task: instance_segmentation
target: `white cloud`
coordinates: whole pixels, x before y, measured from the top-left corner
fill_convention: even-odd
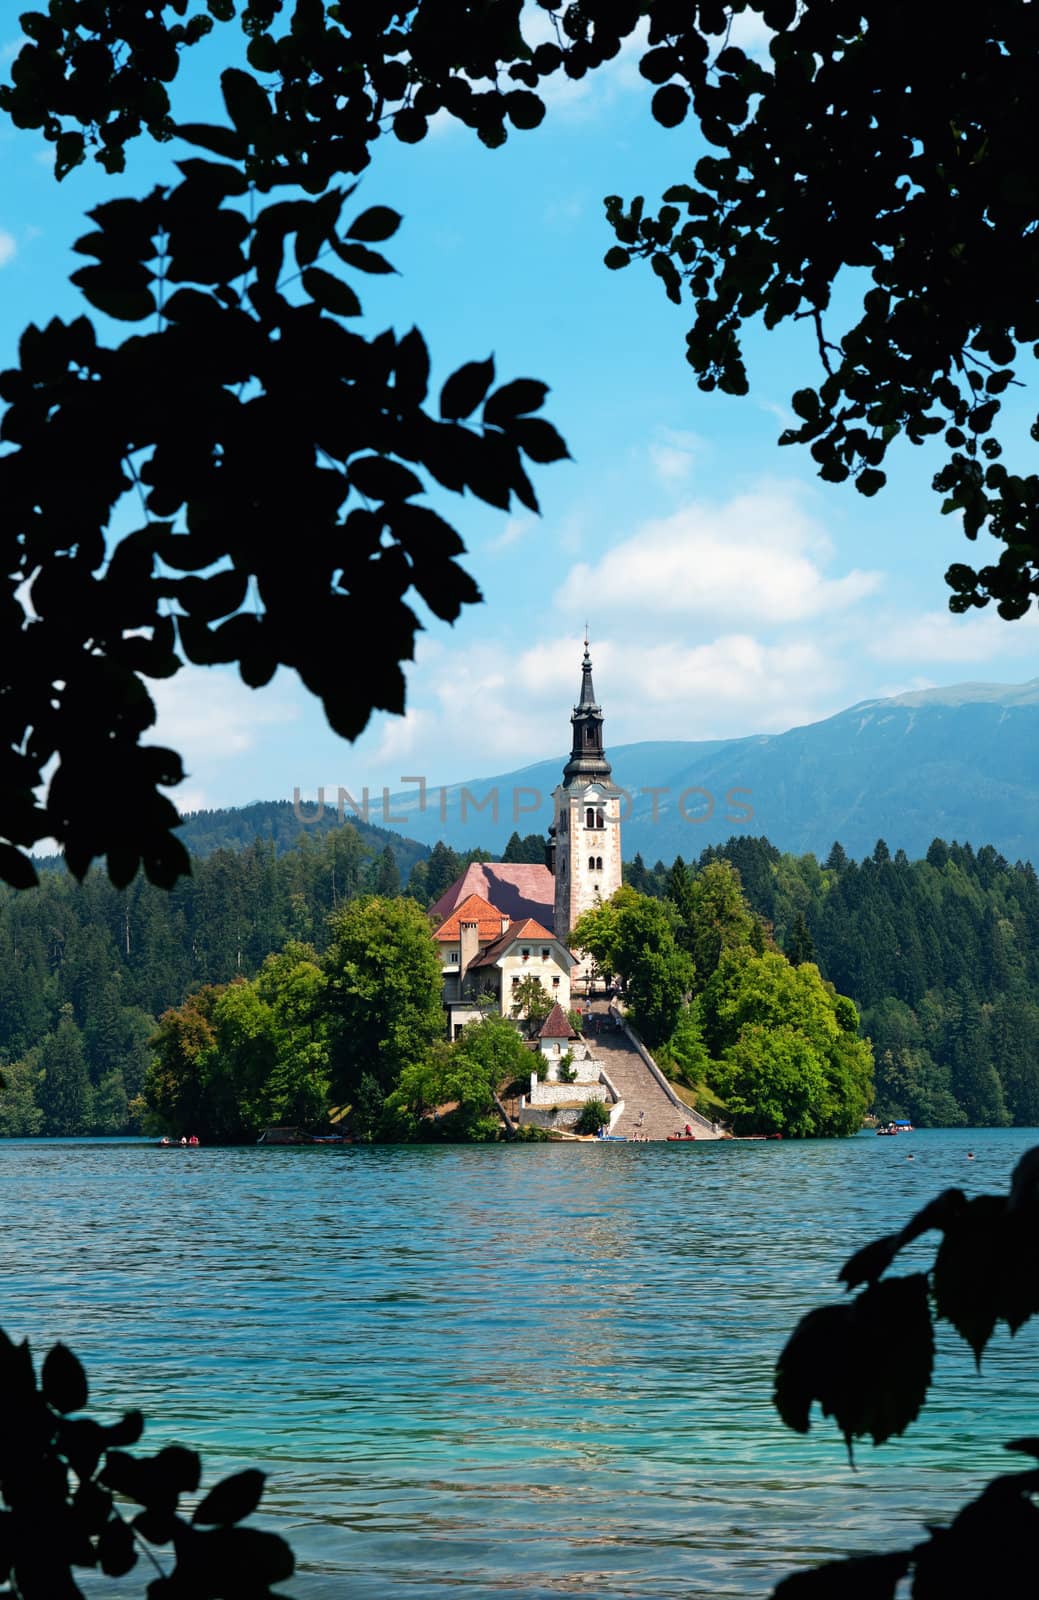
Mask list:
[[[737,625],[793,623],[851,607],[880,588],[881,574],[855,569],[839,578],[824,577],[823,566],[832,556],[831,545],[822,530],[805,511],[798,490],[784,485],[766,485],[719,505],[692,501],[667,518],[650,522],[607,552],[596,564],[582,563],[573,568],[556,595],[557,605],[570,611],[593,605],[598,617],[650,610],[658,616],[734,621]]]
[[[994,657],[1035,654],[1039,641],[1039,612],[1031,611],[1018,621],[1008,622],[1000,618],[993,608],[972,614],[958,615],[945,611],[931,611],[912,616],[878,617],[876,630],[867,644],[868,654],[878,661],[985,663]]]
[[[510,517],[501,533],[487,542],[486,549],[490,552],[500,552],[510,547],[526,537],[536,524],[532,517]]]
[[[13,234],[0,229],[0,268],[10,263],[14,258],[17,252],[17,244]]]
[[[660,428],[656,438],[648,448],[651,467],[656,477],[666,484],[678,483],[687,479],[696,461],[708,449],[707,442],[698,435],[689,431]]]
[[[171,746],[181,754],[189,774],[197,764],[229,761],[255,747],[265,726],[296,720],[298,709],[279,696],[276,686],[259,692],[249,689],[236,675],[220,669],[186,666],[171,678],[148,684],[156,706],[157,722],[148,742]]]

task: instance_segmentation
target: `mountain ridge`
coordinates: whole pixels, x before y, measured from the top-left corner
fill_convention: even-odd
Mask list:
[[[862,700],[831,716],[777,733],[698,741],[647,741],[607,748],[616,782],[631,795],[623,818],[625,859],[640,853],[647,862],[696,857],[704,847],[740,833],[767,836],[779,849],[824,856],[836,838],[850,855],[865,856],[880,837],[911,856],[922,856],[934,837],[991,844],[1009,859],[1039,860],[1039,677],[1022,684],[963,683]],[[504,773],[431,788],[423,798],[415,788],[372,803],[369,820],[381,844],[389,831],[404,838],[409,856],[441,839],[459,851],[478,846],[500,853],[511,833],[544,833],[551,818],[551,792],[560,781],[567,752]],[[213,811],[203,819],[186,816],[182,835],[191,849],[194,836],[223,834]],[[226,834],[242,836],[237,824]]]

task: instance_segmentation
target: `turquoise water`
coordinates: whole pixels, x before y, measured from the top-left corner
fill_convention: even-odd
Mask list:
[[[145,1445],[177,1439],[202,1449],[208,1483],[237,1465],[260,1464],[270,1473],[264,1520],[290,1537],[301,1569],[287,1589],[302,1600],[385,1596],[519,1596],[700,1597],[764,1595],[789,1566],[883,1540],[895,1545],[955,1508],[985,1477],[1011,1463],[999,1442],[1039,1428],[1039,1339],[1034,1328],[996,1338],[978,1379],[966,1346],[944,1331],[929,1411],[902,1441],[860,1446],[853,1474],[838,1436],[818,1423],[806,1439],[784,1431],[770,1406],[771,1363],[797,1317],[834,1293],[836,1269],[855,1246],[897,1225],[941,1187],[957,1182],[972,1193],[1000,1189],[1036,1130],[973,1130],[807,1143],[203,1150],[187,1153],[119,1142],[0,1142],[0,1324],[39,1349],[61,1336],[88,1363],[94,1413],[139,1404],[149,1417]],[[909,1268],[928,1259],[925,1241],[906,1254]],[[133,1593],[125,1580],[91,1592]]]

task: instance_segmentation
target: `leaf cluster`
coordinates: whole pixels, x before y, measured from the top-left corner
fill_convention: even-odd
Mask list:
[[[1007,1195],[981,1195],[969,1200],[959,1188],[943,1191],[898,1231],[863,1246],[843,1265],[838,1278],[857,1295],[847,1303],[813,1309],[799,1323],[777,1361],[774,1400],[782,1420],[795,1431],[808,1432],[813,1403],[836,1421],[851,1452],[854,1439],[870,1435],[876,1444],[905,1431],[924,1405],[932,1374],[934,1346],[933,1318],[948,1320],[970,1346],[978,1362],[999,1321],[1013,1333],[1039,1311],[1039,1150],[1036,1146],[1017,1162]],[[930,1539],[910,1549],[829,1563],[813,1571],[789,1576],[773,1592],[784,1600],[822,1600],[853,1595],[864,1600],[893,1600],[900,1581],[910,1573],[913,1600],[965,1600],[990,1588],[1009,1597],[1031,1592],[1039,1543],[1039,1469],[998,1476],[944,1528],[930,1528]],[[898,1254],[910,1243],[934,1229],[942,1235],[929,1273],[884,1277]],[[1039,1439],[1012,1440],[1005,1448],[1039,1458]]]
[[[525,378],[496,387],[494,361],[469,363],[449,378],[430,409],[430,356],[419,330],[366,337],[349,325],[362,306],[343,272],[392,272],[371,244],[392,235],[401,219],[387,207],[373,206],[344,225],[345,190],[330,190],[319,199],[275,200],[250,217],[237,205],[248,184],[236,165],[194,158],[180,162],[181,182],[140,199],[110,200],[90,213],[94,227],[74,248],[89,261],[73,278],[93,308],[134,328],[122,345],[108,347],[87,316],[25,330],[18,366],[0,374],[0,397],[8,406],[0,429],[0,540],[5,578],[0,607],[6,650],[0,701],[0,839],[0,876],[21,887],[35,880],[32,866],[16,847],[54,836],[77,877],[102,853],[120,886],[142,865],[152,881],[168,887],[188,866],[174,806],[158,789],[183,777],[176,753],[139,742],[156,717],[144,679],[170,677],[183,664],[237,663],[244,682],[258,688],[286,665],[321,699],[331,727],[348,739],[361,732],[373,708],[402,712],[405,689],[400,663],[411,658],[420,624],[408,592],[447,622],[481,595],[456,558],[465,551],[457,531],[418,498],[433,484],[507,510],[514,498],[538,510],[523,460],[559,460],[566,448],[552,426],[536,416],[546,386]],[[141,525],[111,546],[110,519],[127,492],[139,501]],[[236,111],[235,74],[224,74],[228,107]],[[47,768],[54,770],[46,802],[35,799]],[[355,653],[355,670],[344,670],[344,651]]]
[[[88,1402],[88,1384],[82,1365],[68,1348],[59,1342],[47,1353],[38,1378],[27,1341],[17,1346],[0,1330],[0,1395],[5,1423],[0,1446],[0,1581],[26,1600],[76,1599],[81,1593],[73,1569],[95,1570],[114,1580],[128,1574],[145,1552],[159,1574],[147,1585],[148,1600],[258,1600],[276,1592],[271,1586],[292,1575],[295,1561],[286,1542],[274,1534],[239,1526],[258,1506],[266,1479],[262,1472],[247,1469],[216,1484],[187,1516],[180,1508],[181,1496],[196,1494],[201,1480],[199,1455],[176,1444],[148,1458],[127,1450],[140,1439],[144,1423],[139,1412],[128,1412],[119,1423],[105,1425],[79,1414]],[[155,1550],[173,1557],[167,1571]]]
[[[635,257],[647,260],[675,305],[690,297],[695,311],[686,353],[702,390],[742,395],[749,389],[741,333],[747,322],[807,321],[817,349],[822,379],[792,396],[799,422],[779,442],[807,444],[825,481],[852,481],[868,497],[884,486],[886,451],[898,437],[917,445],[940,434],[949,453],[933,484],[972,540],[985,527],[1007,547],[990,566],[950,566],[951,610],[960,612],[995,601],[1003,618],[1019,618],[1039,592],[1039,475],[1008,471],[994,427],[1022,353],[1039,353],[1037,181],[1028,159],[1039,26],[1032,5],[1012,0],[975,8],[951,31],[934,4],[893,7],[881,1],[753,0],[749,6],[699,4],[677,19],[651,4],[649,42],[639,70],[655,86],[652,113],[667,128],[693,112],[712,151],[697,162],[691,179],[668,188],[655,215],[643,198],[608,197],[605,212],[618,240],[605,259],[616,270]],[[834,285],[846,268],[869,276],[859,315],[840,335],[832,330]],[[728,42],[730,18],[746,8],[774,31],[765,61]]]

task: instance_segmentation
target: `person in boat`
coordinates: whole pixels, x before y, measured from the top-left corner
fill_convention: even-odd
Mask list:
[[[164,1135],[160,1141],[160,1146],[170,1146],[171,1142],[168,1136]]]
[[[197,1147],[200,1142],[197,1136],[194,1134],[188,1138],[188,1146]]]
[[[182,1147],[187,1147],[188,1142],[187,1137],[182,1135],[179,1142]]]
[[[684,1128],[684,1135],[687,1139],[693,1137],[693,1131],[691,1125],[687,1123]]]

